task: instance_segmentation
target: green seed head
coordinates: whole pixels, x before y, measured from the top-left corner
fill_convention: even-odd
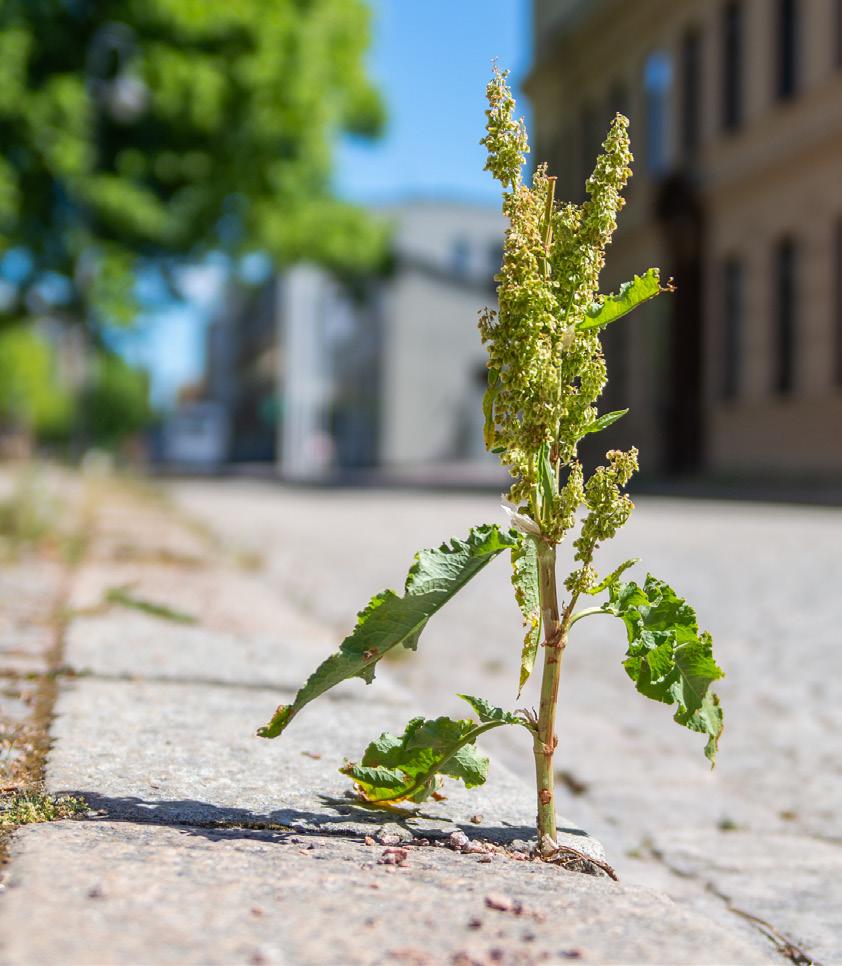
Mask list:
[[[537,167],[530,186],[522,183],[521,172],[528,146],[523,120],[514,120],[515,103],[506,82],[507,74],[496,69],[488,88],[487,134],[482,142],[489,152],[486,166],[503,185],[503,212],[508,218],[502,266],[497,276],[499,311],[484,310],[479,320],[480,333],[487,348],[492,376],[486,402],[486,440],[515,478],[508,498],[538,519],[539,451],[548,446],[557,492],[552,512],[540,512],[543,533],[557,541],[570,526],[584,494],[581,468],[577,462],[577,445],[597,417],[595,405],[606,383],[606,367],[597,329],[578,328],[598,294],[599,276],[623,201],[621,193],[631,173],[627,119],[616,115],[587,185],[588,198],[582,205],[555,203],[555,179],[548,175],[545,164]]]

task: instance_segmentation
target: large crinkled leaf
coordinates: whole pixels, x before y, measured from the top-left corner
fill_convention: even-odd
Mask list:
[[[579,331],[602,328],[627,314],[639,305],[665,291],[671,291],[672,287],[669,283],[663,288],[660,282],[660,271],[656,268],[650,268],[641,276],[635,275],[631,281],[623,283],[616,294],[608,295],[600,302],[595,302],[587,309],[584,317],[577,327]]]
[[[281,734],[290,721],[305,705],[344,680],[357,676],[369,683],[373,680],[376,663],[389,651],[400,644],[412,650],[416,647],[419,636],[430,617],[435,613],[501,551],[517,545],[517,533],[502,531],[495,525],[484,525],[471,530],[465,540],[453,540],[435,549],[424,549],[417,554],[407,576],[403,597],[389,589],[373,597],[360,613],[354,630],[342,643],[337,651],[320,665],[297,694],[292,704],[279,706],[269,723],[257,731],[260,737],[273,738]]]
[[[650,698],[678,706],[673,719],[684,727],[708,735],[705,754],[713,764],[723,727],[723,715],[717,696],[710,691],[710,685],[724,675],[712,655],[712,639],[707,632],[699,632],[695,610],[666,583],[648,575],[642,588],[634,582],[620,583],[617,579],[609,585],[609,600],[602,609],[622,619],[626,627],[629,644],[624,667],[640,692]]]
[[[489,761],[474,745],[475,737],[485,729],[470,720],[456,720],[445,717],[429,720],[419,717],[411,720],[400,737],[385,732],[368,746],[359,764],[348,762],[340,771],[353,779],[360,795],[368,801],[376,803],[392,803],[402,801],[422,802],[439,787],[439,776],[444,775],[462,780],[468,788],[483,784],[486,780]]]
[[[479,724],[470,720],[441,717],[430,721],[420,717],[412,719],[401,736],[385,733],[369,744],[360,763],[348,762],[340,771],[354,780],[359,794],[369,802],[386,804],[402,801],[421,802],[435,792],[444,776],[461,779],[468,788],[483,784],[487,778],[488,758],[476,748],[475,741],[483,733],[503,725],[519,725],[531,730],[529,723],[522,714],[505,711],[482,698],[468,695],[458,695],[470,705],[479,719]]]
[[[521,656],[518,696],[533,670],[540,642],[541,626],[541,613],[538,572],[537,545],[533,539],[524,536],[511,551],[511,557],[513,570],[512,579],[516,601],[521,612],[526,630]]]

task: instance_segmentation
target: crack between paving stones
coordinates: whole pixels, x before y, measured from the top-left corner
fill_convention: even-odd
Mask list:
[[[286,838],[280,844],[300,845],[308,839],[336,839],[371,846],[370,836],[345,828],[312,828],[268,822],[241,822],[218,820],[195,821],[174,819],[167,820],[157,816],[146,817],[139,815],[131,817],[110,816],[106,813],[95,816],[75,818],[71,821],[93,825],[104,822],[150,826],[197,831],[201,830],[226,832],[261,832],[280,833]],[[610,866],[574,849],[566,847],[559,850],[600,871],[577,867],[560,857],[542,864],[555,865],[565,872],[599,877],[599,871],[606,878],[618,881],[616,874]],[[451,833],[427,832],[416,840],[401,843],[405,847],[421,850],[436,849],[466,857],[476,853],[464,853],[459,849],[445,846]],[[511,854],[504,846],[490,850],[489,854],[501,855],[511,859]],[[389,849],[383,842],[375,842],[372,847]]]
[[[799,966],[822,966],[819,962],[811,957],[803,950],[790,940],[787,936],[766,920],[735,905],[731,897],[720,890],[710,882],[705,882],[705,889],[725,904],[726,908],[734,914],[743,918],[764,935],[776,948],[780,954]]]
[[[286,683],[268,682],[229,681],[195,676],[178,676],[120,673],[111,674],[86,670],[77,671],[64,665],[41,672],[30,672],[0,671],[0,679],[24,679],[33,681],[62,679],[67,681],[80,680],[89,680],[107,683],[120,683],[181,685],[239,690],[294,694],[299,686]],[[328,696],[328,700],[340,702],[358,700],[358,696],[335,693]]]
[[[783,932],[763,918],[736,905],[731,897],[718,888],[714,883],[697,873],[686,871],[674,865],[667,860],[663,852],[650,842],[648,846],[648,853],[671,873],[679,878],[692,880],[700,883],[707,893],[718,899],[730,913],[743,919],[768,941],[782,957],[798,966],[822,966],[819,962],[813,958],[793,941]]]

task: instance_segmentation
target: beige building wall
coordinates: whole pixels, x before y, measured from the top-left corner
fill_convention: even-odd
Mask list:
[[[525,85],[534,107],[537,158],[547,157],[559,175],[562,194],[581,192],[588,111],[598,114],[603,132],[616,106],[629,112],[636,173],[605,275],[606,289],[652,264],[669,266],[675,261],[654,212],[663,181],[647,173],[647,116],[643,77],[648,56],[662,50],[671,59],[673,78],[667,100],[667,177],[679,175],[693,185],[705,220],[702,266],[704,287],[701,469],[718,474],[839,476],[842,471],[842,390],[837,369],[840,333],[838,227],[842,221],[842,66],[839,61],[840,5],[836,0],[798,0],[797,86],[795,96],[783,102],[776,97],[778,0],[744,0],[743,121],[736,131],[724,131],[721,122],[724,66],[723,0],[590,0],[534,0],[536,63]],[[653,472],[663,465],[669,443],[664,416],[670,401],[663,396],[670,341],[683,320],[663,316],[663,305],[633,315],[623,338],[609,334],[608,357],[633,413],[617,426],[617,442],[637,442]],[[796,245],[796,303],[793,389],[787,396],[776,391],[776,245],[786,237]],[[682,41],[691,28],[701,37],[700,143],[689,165],[680,157]],[[742,266],[743,290],[737,396],[723,399],[726,335],[723,308],[723,263],[736,258]],[[624,106],[614,92],[625,87]]]

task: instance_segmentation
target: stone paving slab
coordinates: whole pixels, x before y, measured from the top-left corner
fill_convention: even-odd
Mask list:
[[[749,963],[777,961],[775,947],[743,921],[719,922],[643,887],[577,874],[503,855],[461,855],[437,843],[459,828],[472,837],[504,842],[534,834],[532,786],[494,760],[486,787],[470,791],[448,782],[446,801],[426,803],[411,816],[367,810],[347,797],[349,783],[337,770],[344,757],[355,757],[384,729],[399,731],[419,708],[441,714],[439,690],[411,703],[385,670],[371,688],[356,680],[302,713],[279,741],[262,741],[253,733],[338,641],[339,615],[312,607],[315,583],[278,581],[278,560],[268,556],[265,570],[248,573],[234,564],[233,542],[224,552],[208,534],[169,517],[165,505],[141,505],[127,497],[103,499],[87,564],[77,574],[71,606],[95,608],[109,587],[128,582],[137,595],[192,613],[198,625],[178,625],[121,608],[73,618],[67,638],[66,660],[81,676],[61,679],[46,777],[48,791],[82,792],[99,815],[88,820],[30,827],[17,832],[0,907],[0,963],[302,963],[530,964],[579,958],[591,962]],[[377,864],[384,849],[364,842],[383,825],[433,841],[429,846],[410,845],[406,869]],[[602,856],[600,844],[563,819],[571,846]],[[360,598],[343,561],[332,560],[332,579]],[[478,610],[484,627],[502,616],[484,597]],[[485,896],[500,893],[506,911],[487,908]],[[278,534],[285,555],[304,545]],[[318,534],[308,552],[317,558],[327,545]],[[369,591],[395,581],[365,576]],[[260,530],[260,550],[266,550],[272,532]],[[357,550],[349,566],[368,566]],[[402,507],[393,526],[406,526]]]
[[[731,907],[758,917],[801,948],[807,948],[814,961],[826,964],[842,962],[842,850],[837,842],[828,842],[796,834],[748,833],[736,830],[706,836],[703,840],[691,832],[666,834],[659,842],[659,850],[663,860],[679,875],[702,881]]]
[[[16,839],[13,870],[0,909],[0,962],[14,966],[103,963],[303,964],[511,964],[560,963],[574,959],[594,963],[764,963],[769,958],[726,932],[711,931],[710,923],[651,891],[500,856],[485,864],[445,848],[409,848],[406,868],[377,864],[384,849],[348,839],[243,830],[178,828],[100,821],[58,823],[27,828]],[[492,895],[498,904],[510,909],[490,909],[485,900]],[[13,920],[16,929],[1,928]]]
[[[470,792],[457,782],[448,782],[445,802],[426,802],[416,813],[363,809],[347,797],[351,782],[337,771],[344,759],[357,757],[370,740],[385,730],[401,730],[410,716],[402,702],[327,699],[318,711],[302,712],[282,738],[271,741],[255,738],[254,731],[278,701],[291,696],[268,691],[174,683],[104,681],[83,678],[68,684],[59,699],[53,728],[54,744],[46,772],[49,791],[78,793],[110,817],[167,823],[273,823],[297,829],[364,835],[384,824],[398,820],[417,835],[444,837],[461,828],[474,837],[501,842],[530,838],[534,831],[534,803],[530,789],[503,766],[492,763],[488,784]],[[603,859],[602,847],[568,820],[561,820],[567,843]],[[389,695],[389,686],[379,681],[381,694]]]
[[[246,638],[256,635],[282,637],[290,641],[300,642],[327,636],[334,645],[354,622],[353,610],[334,631],[323,623],[307,617],[300,607],[293,606],[285,595],[260,580],[255,572],[236,566],[225,567],[223,580],[219,567],[207,561],[200,566],[181,566],[144,561],[121,562],[95,560],[75,575],[68,606],[77,612],[100,607],[109,589],[126,586],[135,596],[176,609],[193,618],[205,628]],[[121,612],[112,607],[113,614]]]
[[[825,955],[827,929],[836,929],[833,908],[824,927],[816,919],[822,902],[801,901],[802,886],[791,888],[789,865],[780,875],[746,855],[745,880],[739,878],[740,847],[727,828],[758,839],[760,855],[771,834],[792,838],[832,903],[840,876],[837,865],[827,860],[811,867],[812,844],[822,856],[842,848],[839,834],[842,706],[833,694],[841,672],[842,599],[836,586],[842,537],[842,511],[834,509],[642,498],[627,527],[602,550],[598,563],[603,574],[628,557],[641,557],[636,579],[648,571],[665,578],[696,606],[701,622],[714,636],[716,654],[727,674],[720,687],[727,727],[714,773],[701,756],[700,737],[675,727],[665,706],[636,697],[621,663],[625,638],[621,625],[583,621],[566,655],[560,695],[559,806],[602,840],[623,881],[644,882],[696,906],[717,907],[734,928],[742,921],[706,888],[709,883],[726,893],[740,880],[739,906],[772,922],[817,961]],[[463,533],[474,523],[501,518],[495,495],[432,494],[351,489],[305,490],[238,481],[224,484],[192,481],[173,484],[169,491],[220,533],[262,549],[266,565],[260,578],[284,595],[312,601],[312,616],[329,622],[348,616],[376,586],[396,586],[414,550]],[[452,713],[452,691],[470,689],[504,706],[510,706],[521,637],[519,616],[511,598],[509,568],[503,560],[492,564],[426,628],[417,654],[394,670],[399,680],[417,696],[417,706],[430,713]],[[489,744],[526,783],[532,764],[504,729],[489,735]],[[699,857],[689,878],[670,871],[672,834],[685,835]],[[762,876],[763,901],[754,909],[751,883]],[[728,879],[717,854],[704,859],[714,844],[728,856]],[[769,918],[773,908],[787,909],[780,923]],[[527,685],[521,703],[537,703]],[[573,548],[562,548],[560,568]]]
[[[107,614],[76,618],[67,631],[64,657],[65,663],[79,673],[109,678],[136,678],[194,682],[203,681],[247,687],[275,688],[280,691],[296,691],[322,660],[336,648],[325,634],[288,636],[284,624],[277,629],[284,637],[255,636],[248,637],[210,630],[202,626],[168,621],[123,608],[116,608]],[[357,693],[364,685],[360,680],[337,686],[335,694]],[[395,688],[377,688],[379,700],[389,700]],[[270,715],[278,699],[267,706]]]

